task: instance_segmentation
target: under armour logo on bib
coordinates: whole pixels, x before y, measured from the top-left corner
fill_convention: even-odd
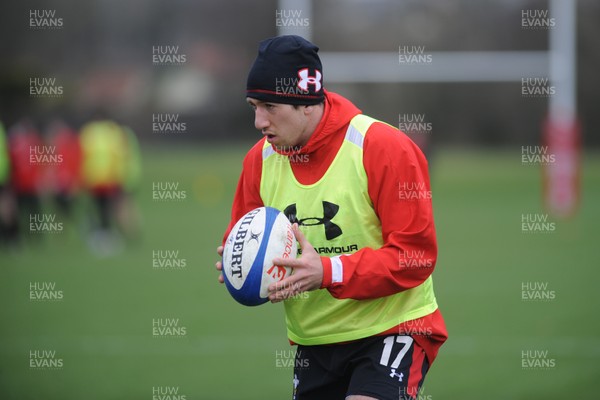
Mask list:
[[[339,205],[326,201],[322,201],[323,209],[323,218],[315,217],[311,217],[298,219],[297,214],[296,203],[290,205],[285,208],[283,212],[285,216],[289,219],[291,223],[298,223],[299,226],[314,226],[324,224],[325,236],[327,240],[335,239],[343,233],[339,226],[331,221],[339,211]]]
[[[305,68],[298,71],[298,75],[300,79],[297,84],[299,88],[305,91],[308,91],[308,85],[314,85],[315,89],[315,92],[320,92],[322,85],[321,83],[322,75],[320,71],[315,69],[315,76],[309,76],[309,68]]]

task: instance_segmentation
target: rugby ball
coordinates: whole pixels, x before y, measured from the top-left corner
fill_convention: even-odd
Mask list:
[[[225,284],[232,297],[238,302],[247,306],[254,306],[262,304],[268,301],[268,286],[273,283],[278,282],[291,275],[292,269],[288,267],[272,265],[272,260],[277,257],[282,258],[297,258],[297,245],[291,224],[286,216],[280,211],[271,207],[261,207],[253,210],[244,215],[234,226],[229,234],[224,246],[222,261],[222,270]]]

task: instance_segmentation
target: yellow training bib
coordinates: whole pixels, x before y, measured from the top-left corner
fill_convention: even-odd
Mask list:
[[[320,255],[333,257],[332,262],[343,262],[342,254],[351,254],[365,247],[377,249],[383,245],[381,226],[368,193],[367,175],[363,165],[363,142],[368,129],[375,120],[363,115],[358,115],[352,119],[343,142],[331,165],[320,180],[310,185],[304,185],[298,182],[293,173],[288,156],[276,153],[266,141],[263,150],[263,159],[260,194],[265,206],[270,206],[283,211],[291,219],[297,221],[308,240]],[[406,321],[422,317],[438,309],[430,277],[419,286],[393,295],[369,300],[336,299],[325,289],[306,292],[285,301],[286,320],[288,336],[293,342],[304,345],[326,344],[354,340],[375,335]]]

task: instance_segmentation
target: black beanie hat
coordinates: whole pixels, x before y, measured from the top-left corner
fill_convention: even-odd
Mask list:
[[[260,42],[258,54],[248,75],[246,96],[262,101],[298,105],[313,105],[322,102],[324,98],[322,67],[318,53],[318,47],[300,36],[294,35],[287,35],[267,39]]]

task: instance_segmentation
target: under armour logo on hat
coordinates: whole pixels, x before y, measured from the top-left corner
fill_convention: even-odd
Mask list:
[[[298,71],[298,75],[300,79],[298,82],[297,86],[304,91],[308,91],[308,85],[310,84],[315,86],[315,91],[318,92],[320,91],[322,86],[321,82],[322,76],[321,72],[319,70],[315,70],[315,76],[309,76],[308,68],[305,68]]]

